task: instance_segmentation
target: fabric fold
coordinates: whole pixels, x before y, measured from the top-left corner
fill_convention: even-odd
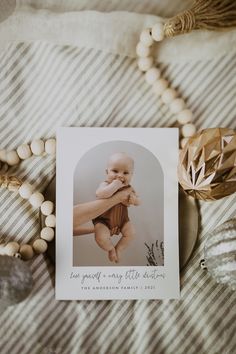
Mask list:
[[[55,44],[62,45],[69,45],[84,48],[91,48],[110,53],[131,57],[136,57],[136,46],[138,42],[140,33],[143,29],[151,26],[157,22],[164,21],[164,19],[160,17],[127,12],[116,12],[104,13],[96,11],[84,11],[60,13],[53,12],[46,10],[38,10],[28,7],[18,6],[15,11],[10,17],[0,24],[0,45],[3,46],[10,42],[27,42],[44,41]],[[155,55],[158,56],[158,61],[167,63],[176,62],[184,62],[202,60],[209,60],[226,54],[236,50],[236,30],[218,32],[198,31],[168,39],[156,45],[155,50]]]

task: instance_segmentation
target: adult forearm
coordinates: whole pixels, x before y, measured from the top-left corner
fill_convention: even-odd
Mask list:
[[[84,225],[77,227],[73,230],[73,236],[80,236],[94,233],[94,226],[82,226]]]
[[[122,186],[122,183],[120,181],[116,180],[112,182],[112,183],[105,186],[100,187],[96,192],[96,197],[100,199],[110,198],[113,194],[117,192]]]
[[[129,187],[123,190],[116,193],[111,197],[107,199],[100,199],[93,201],[76,205],[73,209],[73,234],[77,236],[80,232],[80,226],[97,217],[115,205],[119,203],[128,203],[129,196],[131,192],[131,188]]]
[[[74,233],[78,228],[79,226],[97,217],[112,207],[117,204],[117,197],[116,199],[115,196],[108,199],[101,199],[81,204],[74,206],[73,214],[74,226]]]

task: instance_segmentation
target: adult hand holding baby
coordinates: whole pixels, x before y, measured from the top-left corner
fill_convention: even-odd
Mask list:
[[[134,190],[130,193],[130,195],[128,201],[129,205],[138,206],[141,204],[140,198],[137,195]]]
[[[122,203],[126,205],[128,204],[129,197],[132,192],[132,187],[128,187],[120,191],[119,191],[109,198],[107,199],[100,199],[85,203],[78,204],[74,206],[73,213],[73,236],[81,235],[81,225],[90,221],[106,211],[112,207],[117,204]]]
[[[128,186],[129,187],[126,187],[121,190],[120,190],[113,195],[112,198],[118,197],[117,198],[117,204],[120,203],[124,204],[125,205],[130,205],[130,204],[129,200],[131,195],[133,192],[133,191],[132,187]]]

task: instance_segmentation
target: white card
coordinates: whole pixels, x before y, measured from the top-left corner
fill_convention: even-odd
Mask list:
[[[179,299],[179,263],[178,240],[178,189],[177,172],[178,150],[178,129],[174,128],[76,128],[58,128],[57,135],[56,207],[57,211],[56,240],[56,300],[147,299]]]

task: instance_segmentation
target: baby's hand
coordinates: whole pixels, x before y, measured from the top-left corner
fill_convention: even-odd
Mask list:
[[[129,202],[128,202],[130,194],[132,190],[131,187],[126,187],[128,188],[122,189],[115,194],[115,196],[117,199],[117,203],[121,203],[126,206],[129,206]]]
[[[123,187],[124,185],[121,180],[117,179],[115,179],[115,181],[114,179],[112,183],[117,189],[117,190]]]
[[[124,182],[124,178],[120,176],[117,176],[116,179],[120,180],[123,184]]]
[[[134,204],[135,200],[135,196],[134,193],[131,193],[129,197],[129,204],[135,205]]]
[[[140,205],[140,200],[137,195],[133,192],[132,192],[129,197],[129,203],[130,205],[134,205],[136,206]]]

